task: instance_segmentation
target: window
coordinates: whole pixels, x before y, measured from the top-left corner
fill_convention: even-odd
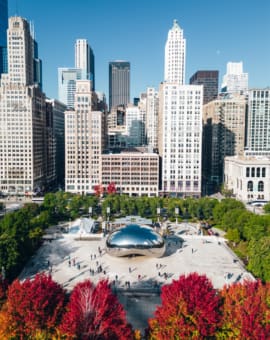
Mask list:
[[[251,177],[255,177],[255,169],[253,166],[251,169]]]
[[[259,181],[258,186],[258,190],[259,192],[263,192],[264,190],[264,182],[263,181]]]
[[[246,168],[246,177],[250,177],[250,168],[248,168],[250,167]]]
[[[260,177],[260,168],[257,168],[256,171],[256,177]]]
[[[265,167],[263,168],[262,169],[262,177],[265,177],[266,171]]]
[[[253,182],[252,181],[248,181],[247,186],[247,191],[252,192],[253,190]]]

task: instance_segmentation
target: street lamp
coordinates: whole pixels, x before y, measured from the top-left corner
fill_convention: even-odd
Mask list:
[[[92,215],[92,212],[93,210],[91,205],[89,208],[89,217],[93,216]]]
[[[161,210],[160,207],[157,207],[158,223],[159,223],[159,219]]]
[[[1,276],[3,282],[5,279],[5,277],[6,275],[4,266],[2,266],[1,271]]]
[[[110,213],[110,209],[109,205],[106,209],[107,217],[107,228],[109,225],[109,217]]]
[[[179,211],[179,207],[175,207],[176,223],[177,226],[178,223],[178,219]]]

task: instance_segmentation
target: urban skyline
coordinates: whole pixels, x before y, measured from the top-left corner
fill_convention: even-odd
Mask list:
[[[269,64],[270,49],[259,37],[270,32],[270,26],[267,20],[267,15],[270,4],[266,1],[255,7],[248,6],[242,1],[235,2],[229,1],[226,5],[214,4],[209,0],[202,6],[195,0],[179,4],[169,1],[164,4],[156,3],[152,6],[141,1],[135,4],[119,1],[113,4],[107,1],[94,1],[87,5],[82,1],[65,3],[65,7],[50,0],[45,3],[30,1],[22,1],[9,0],[9,17],[16,13],[33,22],[35,26],[36,37],[39,42],[39,53],[44,65],[44,90],[48,97],[57,98],[57,68],[73,65],[73,47],[76,39],[87,39],[93,50],[96,57],[96,90],[105,92],[108,101],[108,63],[119,59],[131,62],[131,98],[139,96],[140,92],[145,92],[148,85],[158,88],[159,83],[163,80],[164,46],[168,29],[172,24],[173,20],[177,19],[187,41],[186,51],[187,55],[186,71],[185,78],[187,79],[198,70],[215,69],[219,70],[220,82],[226,71],[227,61],[243,62],[245,72],[249,73],[249,84],[251,88],[256,87],[263,88],[269,86],[270,72]],[[121,20],[121,25],[115,25],[114,20],[116,13]],[[230,26],[223,23],[225,17],[229,19]],[[91,8],[95,8],[95,16],[91,15]],[[138,11],[142,4],[145,11]],[[54,11],[50,10],[50,3],[53,4]],[[50,16],[50,26],[46,23]],[[57,29],[60,24],[62,29]],[[70,17],[73,21],[71,26]]]

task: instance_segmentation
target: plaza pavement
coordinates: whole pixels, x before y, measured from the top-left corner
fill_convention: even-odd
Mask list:
[[[229,284],[247,279],[254,280],[251,274],[245,270],[240,261],[227,246],[223,237],[198,235],[196,226],[186,223],[171,226],[171,234],[166,239],[166,251],[162,258],[152,258],[143,256],[115,258],[107,254],[105,250],[105,237],[98,238],[95,233],[92,240],[75,240],[75,234],[55,234],[57,237],[51,241],[47,240],[32,258],[22,272],[19,278],[23,279],[34,276],[38,272],[51,273],[53,279],[62,285],[65,289],[70,290],[79,282],[89,279],[96,283],[102,278],[108,278],[116,288],[129,290],[128,281],[131,290],[152,289],[161,285],[169,283],[174,279],[178,279],[180,275],[195,272],[206,275],[212,282],[215,288],[222,288],[225,284]],[[101,273],[96,272],[100,265]]]

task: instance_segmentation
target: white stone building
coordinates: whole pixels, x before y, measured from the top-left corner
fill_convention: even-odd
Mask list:
[[[158,118],[159,102],[158,93],[153,87],[149,88],[151,87],[147,88],[146,97],[146,114],[145,125],[146,135],[147,145],[151,146],[154,150],[158,148]]]
[[[178,24],[177,20],[174,20],[173,27],[169,30],[167,39],[165,47],[165,61],[164,76],[164,80],[168,82],[174,82],[178,84],[185,84],[185,63],[186,45],[186,41],[183,36],[183,31]]]
[[[201,196],[201,171],[202,127],[202,115],[203,89],[203,85],[181,85],[174,83],[164,83],[160,85],[159,99],[160,97],[159,112],[159,153],[162,158],[161,189],[164,194],[175,195],[181,197],[190,196],[197,197]]]
[[[104,149],[105,143],[105,113],[98,111],[94,111],[96,106],[96,96],[91,90],[91,82],[87,80],[81,80],[76,82],[76,86],[74,110],[65,111],[65,163],[66,167],[65,186],[66,191],[83,194],[89,193],[93,193],[95,186],[101,184],[101,155]]]
[[[235,156],[231,157],[226,157],[225,160],[224,181],[225,187],[231,190],[237,199],[247,202],[255,201],[260,200],[270,201],[270,158],[247,157],[239,156]]]
[[[243,63],[241,62],[228,62],[227,65],[227,71],[225,75],[223,77],[222,88],[222,92],[232,93],[247,94],[248,90],[248,73],[244,73],[243,70]]]
[[[50,134],[46,130],[46,108],[45,97],[38,85],[34,85],[34,40],[31,34],[29,24],[25,19],[16,16],[9,18],[8,39],[8,74],[2,74],[0,92],[0,191],[9,195],[32,195],[33,193],[44,189],[47,184],[46,164],[47,160],[46,149],[48,142],[47,138]]]

